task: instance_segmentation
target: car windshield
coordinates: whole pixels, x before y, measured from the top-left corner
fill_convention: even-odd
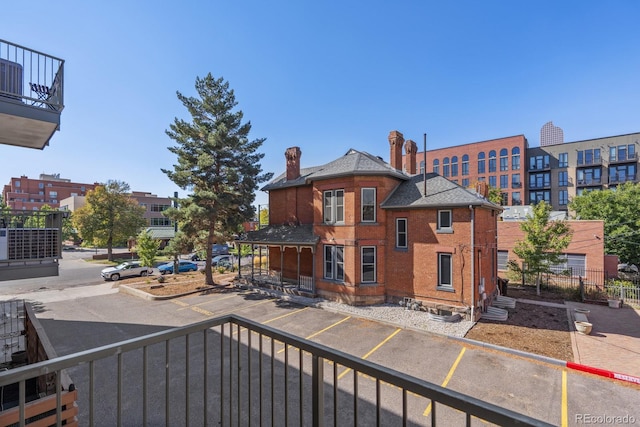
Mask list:
[[[125,262],[126,263],[122,263],[116,266],[115,268],[119,270],[125,269],[129,264]]]

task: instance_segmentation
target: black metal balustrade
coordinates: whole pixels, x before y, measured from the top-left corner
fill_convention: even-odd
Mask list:
[[[0,373],[0,387],[18,383],[21,392],[18,402],[21,418],[20,425],[24,425],[25,381],[45,373],[67,371],[75,383],[73,387],[78,392],[79,419],[80,425],[314,425],[470,425],[481,420],[500,425],[550,425],[529,417],[359,358],[242,318],[231,315],[164,331],[22,367]]]

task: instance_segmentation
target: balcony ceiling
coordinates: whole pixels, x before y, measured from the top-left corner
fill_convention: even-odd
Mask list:
[[[48,145],[49,141],[55,132],[59,128],[60,118],[60,113],[56,111],[37,108],[26,105],[10,100],[6,101],[0,98],[0,144],[12,145],[27,148],[42,149]]]

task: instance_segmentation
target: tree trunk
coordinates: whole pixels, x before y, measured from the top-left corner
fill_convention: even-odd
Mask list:
[[[540,296],[541,294],[540,285],[541,287],[541,273],[538,273],[536,279],[536,292],[537,296]]]
[[[110,236],[107,242],[107,257],[108,261],[113,261],[112,250],[112,244],[113,240]]]
[[[206,255],[205,266],[205,284],[210,286],[215,285],[211,265],[212,261],[213,237],[214,230],[210,228],[209,235],[207,241]]]

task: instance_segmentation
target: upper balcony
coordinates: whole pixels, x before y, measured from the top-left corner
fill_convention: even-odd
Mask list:
[[[0,38],[0,144],[5,144],[29,148],[42,149],[48,144],[55,131],[59,129],[61,112],[64,107],[63,99],[64,89],[63,78],[64,60],[5,41]]]
[[[634,153],[627,153],[612,157],[609,158],[609,163],[610,165],[614,164],[631,163],[637,163],[638,161],[638,157],[637,153],[633,152]]]

